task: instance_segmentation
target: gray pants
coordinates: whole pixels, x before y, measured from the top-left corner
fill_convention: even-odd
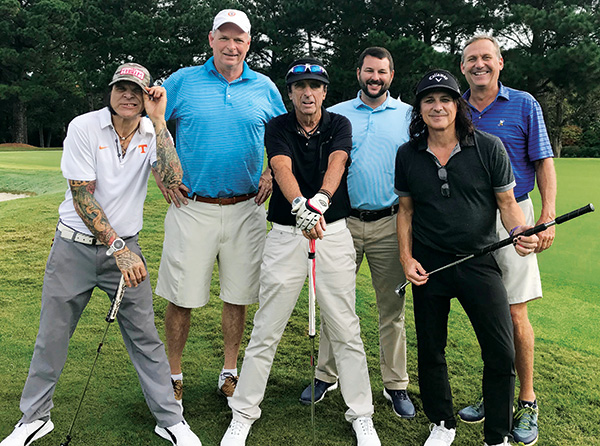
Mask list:
[[[53,406],[52,397],[57,383],[66,361],[69,341],[95,286],[106,292],[112,297],[118,285],[121,275],[112,256],[106,256],[106,246],[86,245],[61,238],[58,231],[47,262],[44,279],[39,330],[28,376],[21,399],[20,408],[24,415],[20,422],[27,423],[49,416]],[[166,353],[155,326],[150,283],[147,279],[135,288],[127,288],[117,318],[124,342],[137,373],[147,403],[159,426],[167,427],[183,421],[181,409],[174,399]],[[127,245],[130,250],[143,258],[135,236],[127,240]]]

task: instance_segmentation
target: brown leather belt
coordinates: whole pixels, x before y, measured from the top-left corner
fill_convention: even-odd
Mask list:
[[[257,196],[256,191],[255,193],[247,194],[231,197],[223,197],[219,198],[205,197],[194,194],[193,196],[189,198],[195,201],[213,204],[226,205],[236,204],[237,203],[246,201]]]

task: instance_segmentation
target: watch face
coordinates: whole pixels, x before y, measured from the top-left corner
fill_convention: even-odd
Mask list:
[[[112,246],[116,252],[124,248],[125,247],[125,243],[122,239],[118,238],[113,241]]]

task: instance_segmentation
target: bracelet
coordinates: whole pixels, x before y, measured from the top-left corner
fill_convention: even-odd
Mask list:
[[[513,236],[514,233],[516,229],[520,227],[520,225],[516,226],[510,230],[509,235],[509,236]]]
[[[321,193],[327,196],[330,203],[331,203],[332,198],[332,194],[328,191],[324,189],[319,189],[318,193]]]

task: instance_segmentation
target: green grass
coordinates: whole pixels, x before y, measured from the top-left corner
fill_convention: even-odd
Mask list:
[[[598,234],[598,212],[574,220],[558,227],[555,246],[540,256],[545,298],[530,304],[530,316],[537,334],[535,383],[540,405],[541,445],[598,445],[600,436],[600,347],[599,306],[600,282]],[[57,218],[57,208],[64,197],[65,181],[58,169],[60,153],[22,152],[9,160],[0,152],[0,191],[34,191],[38,196],[0,203],[0,402],[0,439],[9,434],[20,415],[18,406],[37,332],[43,274]],[[75,429],[72,445],[166,445],[152,433],[154,422],[144,402],[135,374],[115,325],[110,329]],[[279,347],[262,406],[263,415],[253,428],[247,445],[310,445],[310,408],[298,404],[299,393],[310,380],[310,345],[307,336],[307,297],[303,292]],[[206,446],[218,445],[232,415],[224,400],[216,392],[216,379],[223,360],[217,278],[212,285],[213,298],[207,307],[193,312],[191,334],[184,354],[186,418]],[[419,398],[412,299],[407,300],[408,369],[412,381],[408,388],[419,413],[414,421],[398,420],[381,394],[377,336],[377,310],[366,263],[357,277],[357,312],[361,319],[374,396],[376,427],[384,445],[421,445],[429,431]],[[105,325],[108,300],[105,294],[97,291],[84,313],[71,342],[69,357],[55,394],[52,417],[57,429],[35,445],[56,445],[64,440]],[[464,312],[455,301],[450,318],[447,355],[456,409],[473,401],[479,392],[482,364],[476,339]],[[564,213],[592,202],[600,207],[599,160],[564,159],[556,162],[559,181],[558,213]],[[162,246],[165,203],[151,180],[145,211],[145,226],[139,239],[149,264],[150,279],[155,285]],[[339,391],[334,391],[316,408],[318,445],[353,445],[356,441],[343,416],[345,407]],[[482,426],[459,424],[455,445],[481,446],[483,442]],[[165,300],[155,298],[156,323],[162,337]],[[248,342],[255,305],[250,311],[243,345]],[[539,195],[533,196],[539,210]]]
[[[45,147],[43,148],[32,146],[25,147],[17,145],[16,146],[12,146],[8,144],[0,144],[0,152],[40,152],[51,151],[62,150],[62,147]]]

